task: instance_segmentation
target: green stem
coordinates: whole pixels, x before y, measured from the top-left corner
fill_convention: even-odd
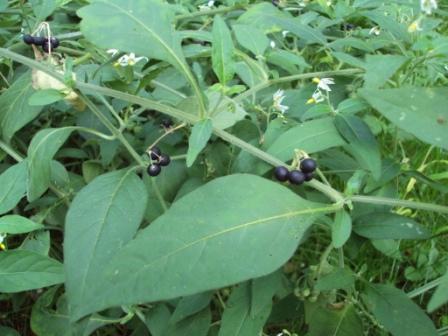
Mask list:
[[[268,80],[259,84],[244,92],[234,98],[235,101],[241,101],[247,97],[259,91],[272,85],[299,80],[317,77],[342,76],[349,76],[363,72],[363,69],[352,68],[347,69],[331,71],[315,72],[294,75],[282,77],[274,79]]]
[[[372,196],[354,195],[349,198],[350,201],[357,203],[363,203],[383,205],[406,207],[408,208],[417,209],[442,213],[448,213],[448,207],[429,203],[418,202],[389,198]]]
[[[407,292],[407,296],[410,298],[413,298],[425,293],[426,292],[440,285],[444,280],[445,276],[442,276],[432,281],[427,283],[424,285],[408,293]]]
[[[236,10],[243,9],[244,7],[245,6],[238,5],[236,6],[228,7],[213,9],[194,12],[192,13],[179,15],[175,17],[176,22],[177,21],[185,19],[189,19],[196,18],[202,16],[214,15],[219,14],[225,13]]]

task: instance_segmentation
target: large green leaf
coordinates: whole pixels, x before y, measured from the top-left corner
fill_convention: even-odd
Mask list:
[[[342,136],[349,144],[344,148],[354,156],[362,168],[366,169],[372,172],[374,179],[377,180],[381,177],[381,159],[379,147],[377,142],[369,127],[363,120],[356,116],[352,115],[346,115],[338,114],[335,119],[335,126]]]
[[[225,85],[229,81],[232,79],[235,73],[235,65],[233,59],[234,47],[230,31],[225,22],[219,15],[214,18],[212,33],[213,37],[212,48],[212,67],[221,84]]]
[[[10,234],[18,234],[31,232],[37,230],[44,228],[44,226],[36,223],[24,217],[17,215],[9,215],[0,217],[0,232]]]
[[[430,233],[423,227],[412,219],[407,217],[392,213],[382,212],[377,212],[373,213],[369,213],[357,218],[353,230],[360,235],[372,239],[426,239],[430,237]]]
[[[407,59],[408,58],[403,56],[397,55],[366,55],[366,61],[364,67],[366,71],[364,76],[365,80],[365,86],[368,88],[377,88],[385,84],[390,77],[402,66]]]
[[[320,303],[315,303],[307,302],[305,306],[306,320],[309,325],[309,332],[308,336],[356,336],[363,335],[362,321],[357,315],[353,305],[349,304],[342,307],[325,307]]]
[[[10,293],[36,289],[64,282],[64,277],[62,264],[55,260],[34,252],[23,250],[12,250],[0,253],[0,292]]]
[[[257,176],[238,174],[216,179],[184,196],[174,203],[171,208],[141,232],[130,242],[104,267],[91,269],[97,273],[104,271],[100,281],[96,277],[90,281],[75,313],[75,317],[80,317],[91,312],[112,306],[142,302],[163,300],[196,293],[225,286],[270,273],[279,267],[291,256],[318,212],[327,211],[327,207],[304,200],[285,187]],[[85,269],[87,262],[76,255],[77,260],[76,275],[81,274],[80,269]],[[75,208],[84,213],[92,207],[91,202]],[[68,221],[68,227],[75,226],[75,221]],[[66,235],[79,237],[68,231]],[[81,279],[74,279],[77,285]],[[83,251],[93,248],[86,246]]]
[[[293,158],[295,149],[305,150],[308,153],[318,152],[332,147],[344,145],[346,143],[339,134],[333,123],[333,118],[325,118],[306,122],[292,128],[280,135],[274,143],[269,147],[268,152],[279,159],[287,161]]]
[[[408,87],[407,88],[389,89],[361,89],[358,93],[374,108],[397,126],[414,135],[421,140],[430,144],[446,149],[448,149],[448,110],[444,107],[448,106],[448,88],[430,88]]]
[[[245,25],[238,24],[231,26],[234,32],[237,40],[239,44],[245,48],[250,51],[256,56],[261,56],[269,45],[269,40],[263,31],[255,27],[250,25]]]
[[[332,232],[332,242],[335,248],[339,248],[343,246],[349,238],[351,234],[352,228],[352,221],[349,213],[342,209],[337,212],[333,223],[331,228]]]
[[[78,315],[85,305],[88,290],[92,288],[95,283],[99,284],[103,282],[96,275],[109,263],[113,255],[117,253],[123,245],[133,238],[142,220],[146,205],[147,193],[143,184],[132,170],[120,170],[97,177],[77,194],[67,214],[64,247],[66,282],[66,288],[70,305],[73,314]]]
[[[25,196],[27,184],[26,182],[27,178],[27,165],[26,161],[23,161],[9,168],[0,175],[0,214],[5,213],[13,209],[24,196]]]
[[[132,52],[139,56],[145,56],[169,62],[178,68],[183,69],[185,62],[180,43],[180,38],[174,31],[172,23],[173,13],[167,5],[157,0],[94,0],[78,11],[78,15],[83,19],[81,23],[81,31],[85,37],[100,47],[107,48],[113,48],[128,52]]]
[[[394,336],[437,336],[438,334],[431,320],[423,311],[423,310],[407,297],[405,293],[398,289],[388,285],[372,284],[367,289],[366,293],[363,298],[369,309],[383,326]]]
[[[29,201],[33,201],[40,197],[48,188],[50,186],[51,178],[51,160],[58,150],[64,143],[75,128],[73,127],[66,127],[62,128],[50,128],[39,131],[33,138],[28,149],[28,185],[27,196]]]
[[[42,106],[31,106],[28,101],[29,97],[35,92],[32,86],[31,74],[28,72],[21,76],[5,91],[4,91],[0,97],[0,132],[5,140],[9,141],[15,133],[32,120],[39,114],[42,109]]]

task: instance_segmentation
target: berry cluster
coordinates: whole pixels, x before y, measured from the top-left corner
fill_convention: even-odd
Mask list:
[[[317,167],[316,161],[310,158],[306,158],[301,161],[300,166],[300,170],[295,170],[289,171],[286,167],[282,166],[276,167],[274,174],[277,180],[284,182],[288,180],[291,184],[300,185],[307,181],[312,180],[314,176],[314,172]]]
[[[148,154],[150,156],[151,162],[147,169],[148,174],[153,177],[159,175],[161,171],[161,167],[163,166],[167,166],[169,165],[171,161],[170,156],[165,154],[161,153],[161,150],[157,147],[152,147]]]
[[[23,36],[23,40],[26,44],[31,45],[41,46],[43,51],[47,53],[51,50],[52,50],[56,49],[59,45],[59,41],[57,38],[53,37],[50,38],[46,37],[38,36],[34,36],[27,34]]]

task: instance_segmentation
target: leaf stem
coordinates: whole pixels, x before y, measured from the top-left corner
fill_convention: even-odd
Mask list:
[[[439,205],[428,203],[419,202],[403,200],[383,197],[372,196],[354,195],[349,198],[350,201],[357,203],[363,203],[394,206],[393,207],[397,206],[423,210],[436,212],[443,213],[448,213],[448,207],[446,206]]]

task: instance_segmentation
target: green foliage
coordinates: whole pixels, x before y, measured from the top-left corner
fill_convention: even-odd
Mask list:
[[[448,62],[446,4],[442,1],[375,1],[364,0],[272,1],[52,0],[0,1],[0,297],[1,335],[74,336],[105,335],[160,336],[289,336],[368,335],[419,336],[448,334],[448,257],[446,216],[448,212],[447,66]],[[297,171],[306,156],[317,161],[317,169],[299,186],[272,172],[279,165]],[[50,54],[24,36],[58,38]],[[156,166],[161,169],[157,177],[147,174],[148,165]],[[162,155],[149,152],[157,146]]]

